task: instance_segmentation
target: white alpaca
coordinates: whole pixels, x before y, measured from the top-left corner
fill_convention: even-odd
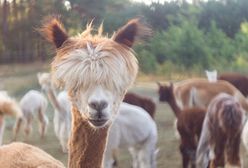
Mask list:
[[[38,91],[34,90],[30,90],[24,95],[20,101],[20,105],[23,115],[22,117],[18,117],[16,120],[16,123],[14,127],[14,140],[15,140],[19,131],[23,121],[25,122],[25,130],[26,138],[27,140],[29,136],[32,131],[32,122],[35,114],[36,115],[37,114],[39,122],[40,122],[39,125],[40,129],[39,130],[41,137],[42,138],[43,138],[46,132],[47,127],[49,122],[48,118],[45,113],[46,113],[47,105],[48,105],[47,100],[43,94]]]
[[[104,157],[104,168],[111,168],[114,162],[113,154],[120,148],[128,148],[132,156],[133,162],[133,168],[156,168],[156,154],[155,149],[156,151],[157,135],[157,129],[156,125],[154,121],[145,110],[137,106],[131,105],[123,102],[120,106],[119,112],[114,120],[110,129],[107,145]]]
[[[217,80],[217,71],[215,70],[211,71],[205,70],[205,72],[209,82],[216,82]]]
[[[71,114],[70,112],[71,108],[71,104],[68,97],[67,93],[64,91],[60,92],[56,98],[55,90],[52,85],[51,80],[50,74],[48,73],[38,73],[38,79],[40,84],[42,88],[46,93],[54,109],[54,116],[53,120],[54,124],[54,130],[56,135],[59,140],[62,147],[63,152],[67,152],[68,151],[68,147],[67,147],[71,129]]]
[[[4,116],[8,115],[11,116],[18,117],[16,118],[22,117],[22,114],[21,109],[17,102],[14,99],[10,98],[6,91],[0,91],[0,144],[1,146],[2,142],[5,126]]]

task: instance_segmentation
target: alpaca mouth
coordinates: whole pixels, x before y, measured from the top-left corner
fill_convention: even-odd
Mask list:
[[[106,119],[89,119],[90,123],[94,125],[95,126],[99,127],[104,125],[108,120]]]

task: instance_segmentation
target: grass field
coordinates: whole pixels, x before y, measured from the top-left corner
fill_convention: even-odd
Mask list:
[[[157,145],[160,150],[157,160],[157,168],[177,168],[181,167],[181,157],[178,149],[179,141],[175,138],[174,133],[173,125],[174,121],[174,116],[171,110],[166,103],[157,103],[157,108],[155,118],[157,124],[159,137],[158,143]],[[36,73],[40,71],[49,71],[49,65],[47,64],[36,63],[32,65],[20,65],[0,66],[0,89],[8,90],[10,95],[15,97],[18,101],[29,89],[35,89],[40,90],[36,77]],[[49,117],[49,128],[47,133],[45,139],[41,140],[39,137],[36,119],[33,125],[33,132],[28,143],[39,147],[51,154],[51,155],[65,163],[67,162],[67,155],[62,153],[61,146],[60,148],[59,142],[55,136],[54,132],[52,119],[53,117],[53,110],[50,104],[47,113]],[[157,100],[156,84],[152,81],[148,82],[141,82],[137,81],[133,88],[131,90],[137,93],[145,95]],[[119,159],[121,168],[126,168],[131,167],[131,159],[129,153],[124,148],[120,153]],[[6,144],[11,142],[12,134],[12,127],[14,123],[14,118],[6,118],[7,122],[4,137],[4,143]],[[242,155],[244,164],[244,168],[248,166],[248,162],[247,155],[244,151],[242,145]],[[24,141],[23,132],[20,132],[17,141]]]

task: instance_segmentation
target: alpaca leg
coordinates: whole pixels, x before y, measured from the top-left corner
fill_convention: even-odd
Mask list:
[[[145,147],[139,150],[138,155],[138,159],[140,167],[145,168],[151,168],[151,161],[152,163],[151,159],[152,155],[151,151],[148,146],[145,146]]]
[[[43,110],[39,110],[38,115],[38,116],[40,123],[40,127],[39,131],[42,139],[43,137],[44,139],[44,136],[46,132],[48,123],[48,119],[46,115],[44,114]]]
[[[180,150],[182,157],[183,164],[183,168],[187,168],[188,167],[190,158],[189,157],[183,144],[180,145]]]
[[[16,119],[16,121],[15,125],[13,129],[13,141],[16,141],[17,135],[19,133],[23,120],[23,119],[24,118],[20,117]]]
[[[133,147],[129,148],[129,150],[130,154],[131,152],[132,160],[132,168],[139,168],[140,167],[139,162],[138,151],[139,153],[138,149],[137,149]]]
[[[212,163],[212,167],[214,168],[220,166],[224,166],[224,151],[226,143],[226,139],[223,137],[224,138],[219,138],[215,139],[215,150],[214,148],[215,157]],[[211,166],[209,167],[211,168]]]
[[[67,127],[65,122],[64,122],[62,123],[61,123],[59,135],[59,140],[62,147],[62,151],[65,153],[69,152],[68,151],[68,136],[69,138],[68,133]]]
[[[226,164],[225,166],[226,168],[228,164],[230,168],[231,167],[241,167],[240,154],[240,134],[237,134],[236,136],[228,140],[227,139],[227,143],[225,152],[225,156]]]
[[[30,133],[32,132],[32,126],[33,116],[28,116],[26,122],[25,131],[24,129],[26,136],[26,141],[28,141]]]
[[[2,115],[0,115],[0,145],[2,145],[3,137],[5,126],[4,116]]]

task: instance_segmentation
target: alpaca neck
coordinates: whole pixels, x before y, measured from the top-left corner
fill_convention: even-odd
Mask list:
[[[73,106],[72,113],[72,131],[70,140],[69,145],[69,160],[68,167],[71,168],[101,168],[102,166],[103,157],[108,133],[108,127],[97,129],[91,128],[93,127],[89,125],[88,121],[81,116],[79,111],[74,107]]]
[[[173,89],[172,85],[169,89],[170,89],[169,101],[168,102],[174,113],[176,117],[178,117],[180,113],[181,110],[180,109],[177,104]]]
[[[50,88],[47,92],[48,98],[50,101],[54,109],[56,109],[59,113],[62,109],[59,103],[55,94],[55,91],[54,90]]]

